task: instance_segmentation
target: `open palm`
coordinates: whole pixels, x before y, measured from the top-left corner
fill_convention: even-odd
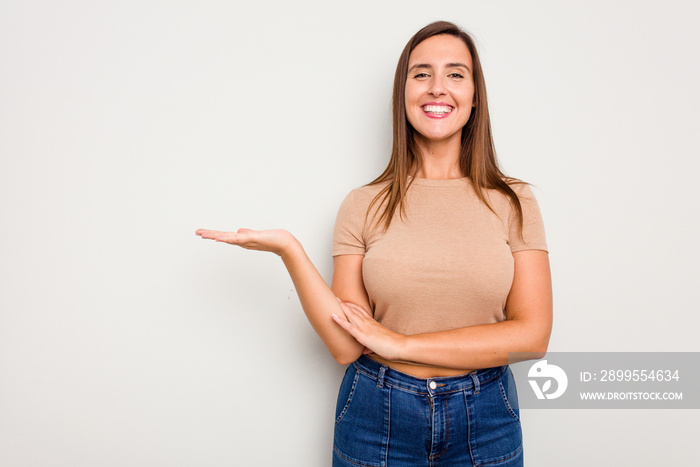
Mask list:
[[[242,228],[235,232],[230,232],[200,229],[195,233],[204,239],[209,239],[234,245],[247,249],[272,252],[281,256],[294,238],[288,231],[282,229],[266,230],[257,231],[249,229]]]

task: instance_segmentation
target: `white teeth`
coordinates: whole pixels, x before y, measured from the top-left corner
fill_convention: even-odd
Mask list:
[[[422,107],[424,111],[428,113],[445,114],[450,113],[452,109],[450,106],[432,105],[426,105]]]

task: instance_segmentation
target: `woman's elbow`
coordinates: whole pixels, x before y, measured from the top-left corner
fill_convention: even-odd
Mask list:
[[[532,359],[536,359],[537,360],[541,359],[546,355],[547,349],[545,346],[544,348],[540,348],[540,350],[536,350],[533,352],[532,353]]]
[[[550,329],[544,329],[539,326],[532,326],[523,331],[523,339],[520,341],[514,354],[513,354],[508,357],[519,361],[540,359],[544,357],[548,349],[550,337]]]
[[[530,351],[533,355],[532,359],[540,359],[544,357],[547,351],[550,337],[550,333],[547,331],[546,335],[542,335],[538,338],[533,340],[531,343]]]
[[[358,359],[362,355],[364,348],[360,348],[359,350],[353,349],[340,349],[330,352],[335,361],[340,365],[347,365],[352,363]]]
[[[358,358],[353,358],[350,356],[343,355],[339,355],[337,356],[333,356],[335,360],[339,365],[343,366],[348,365],[354,362]]]

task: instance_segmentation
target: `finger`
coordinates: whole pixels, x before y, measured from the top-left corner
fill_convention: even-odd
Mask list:
[[[372,317],[372,315],[363,307],[352,302],[346,302],[341,300],[340,298],[336,297],[337,299],[341,304],[344,308],[350,308],[350,307],[368,317]]]
[[[206,229],[197,229],[195,233],[196,235],[201,236],[209,234],[215,231],[213,231]]]
[[[201,229],[196,232],[197,235],[204,239],[215,239],[221,235],[225,233],[220,231],[205,230]]]
[[[362,317],[352,310],[348,310],[343,318],[341,315],[333,314],[335,320],[342,325],[346,330],[350,331],[355,336],[361,332],[363,325],[362,321]]]
[[[356,311],[352,308],[353,303],[349,302],[345,302],[339,299],[338,300],[339,304],[344,314],[353,313]]]
[[[233,232],[220,232],[219,234],[215,236],[214,240],[218,241],[235,244],[239,241],[238,234],[237,234]]]
[[[359,305],[349,302],[347,302],[348,307],[350,308],[356,313],[364,317],[371,318],[373,318],[372,317],[365,308]]]
[[[348,321],[346,317],[345,316],[334,313],[330,315],[333,319],[339,322],[348,323]]]
[[[372,318],[372,314],[365,308],[364,307],[359,305],[355,305],[357,310],[365,316],[369,318]]]
[[[352,325],[346,320],[335,314],[332,314],[332,319],[345,330],[351,334],[352,334]]]
[[[339,306],[340,306],[343,313],[347,313],[350,309],[348,302],[344,302],[339,299],[338,298]]]
[[[346,318],[348,322],[354,329],[353,335],[356,337],[359,335],[364,335],[373,331],[372,323],[367,320],[364,316],[360,314],[355,311],[351,311],[347,313]]]
[[[251,236],[251,232],[254,232],[249,230],[240,233],[238,232],[223,232],[215,239],[218,241],[229,243],[229,244],[241,246],[245,248],[254,247],[255,239]]]
[[[217,242],[222,242],[234,245],[240,245],[241,243],[245,243],[245,240],[240,238],[238,233],[233,232],[211,231],[198,231],[201,238],[213,240]]]
[[[348,321],[354,324],[358,324],[362,322],[365,318],[363,314],[353,307],[349,306],[344,310],[346,317]]]
[[[229,233],[229,238],[234,244],[241,245],[250,244],[256,241],[258,232],[248,229],[240,229],[236,232]]]

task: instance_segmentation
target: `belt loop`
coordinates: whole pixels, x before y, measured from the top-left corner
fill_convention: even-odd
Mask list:
[[[385,371],[386,371],[387,367],[386,365],[382,365],[379,370],[377,385],[378,388],[383,388]]]
[[[476,372],[473,372],[469,374],[471,376],[474,386],[474,394],[478,394],[480,390],[479,379],[476,374]]]

